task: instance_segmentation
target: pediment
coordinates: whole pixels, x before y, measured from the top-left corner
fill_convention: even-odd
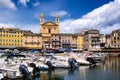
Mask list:
[[[50,21],[47,22],[42,25],[46,25],[53,26],[58,25]]]

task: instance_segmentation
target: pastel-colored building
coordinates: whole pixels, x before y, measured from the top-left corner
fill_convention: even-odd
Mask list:
[[[113,48],[120,48],[120,29],[112,31],[111,35],[110,33],[111,41],[111,45],[109,45]]]
[[[90,29],[92,30],[85,31],[84,36],[84,49],[86,49],[90,51],[96,51],[100,50],[100,34],[99,30],[94,29]]]
[[[23,37],[23,41],[22,45],[23,43],[22,47],[29,49],[42,49],[42,38],[40,34],[25,34]]]
[[[55,22],[50,21],[46,22],[44,20],[44,14],[41,14],[40,17],[40,33],[42,37],[42,45],[43,43],[42,47],[44,48],[48,48],[52,47],[51,44],[51,34],[59,34],[59,16],[57,13],[55,16]]]
[[[10,48],[21,47],[22,45],[22,41],[23,33],[20,29],[12,28],[0,28],[0,47],[3,48]]]
[[[52,34],[52,39],[51,37],[52,43],[52,47],[55,48],[61,48],[59,47],[66,48],[71,48],[76,49],[77,47],[77,35],[75,34],[61,33],[57,34]]]
[[[78,34],[77,37],[77,48],[80,49],[84,49],[84,36],[82,34]]]

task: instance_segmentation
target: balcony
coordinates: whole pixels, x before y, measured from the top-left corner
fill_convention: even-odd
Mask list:
[[[62,42],[62,44],[70,44],[70,42]]]
[[[62,40],[52,40],[52,42],[60,42]]]
[[[40,44],[40,42],[25,42],[25,44]]]
[[[91,45],[100,45],[100,43],[92,42]]]

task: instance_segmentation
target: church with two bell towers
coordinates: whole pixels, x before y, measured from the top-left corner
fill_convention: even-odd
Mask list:
[[[32,33],[34,34],[25,34],[23,37],[23,47],[31,49],[39,49],[48,48],[52,48],[57,49],[62,48],[66,49],[67,48],[72,48],[74,49],[79,48],[83,48],[83,43],[83,39],[82,39],[84,37],[81,35],[75,34],[69,33],[71,34],[65,33],[60,33],[59,27],[60,23],[59,17],[60,18],[58,14],[55,15],[55,21],[53,22],[54,21],[49,21],[45,22],[44,18],[44,14],[40,14],[40,29],[38,34]],[[77,39],[81,39],[82,40],[82,41],[81,41]],[[80,38],[78,37],[82,37],[82,38]],[[78,44],[81,43],[82,43],[82,44]]]
[[[51,44],[51,38],[52,34],[59,34],[59,16],[57,13],[55,16],[55,22],[49,21],[45,22],[44,19],[44,14],[40,14],[40,33],[42,37],[42,43],[44,48],[48,47],[52,47]]]

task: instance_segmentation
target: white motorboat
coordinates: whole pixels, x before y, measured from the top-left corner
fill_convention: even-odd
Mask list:
[[[60,56],[53,56],[50,61],[51,61],[53,67],[54,66],[56,68],[69,68],[70,67],[68,61],[68,57]]]
[[[50,60],[51,64],[52,62],[52,66],[54,66],[56,68],[67,68],[72,67],[77,68],[78,66],[78,65],[75,59],[74,59],[69,56],[65,55],[66,56],[54,55]]]
[[[73,54],[75,53],[71,54],[71,56],[75,58],[77,62],[81,65],[90,65],[90,62],[86,60],[86,55],[84,54],[79,53],[81,54]]]
[[[2,71],[2,73],[7,74],[5,76],[9,78],[14,79],[18,77],[21,77],[21,72],[19,70],[20,65],[26,65],[28,69],[29,72],[32,72],[33,68],[29,67],[27,63],[28,63],[28,62],[24,60],[25,61],[21,61],[21,59],[17,58],[8,59],[6,62],[5,59],[3,58],[1,58],[5,60],[2,60],[3,61],[4,61],[0,67],[0,71]]]

